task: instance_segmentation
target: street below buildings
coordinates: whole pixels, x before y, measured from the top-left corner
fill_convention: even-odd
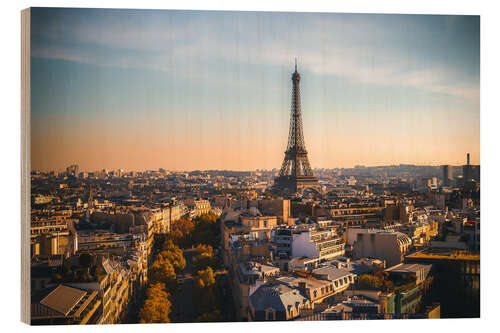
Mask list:
[[[176,323],[193,322],[195,318],[196,314],[193,303],[193,292],[194,280],[191,275],[193,267],[193,263],[196,252],[190,249],[182,251],[186,262],[186,266],[182,274],[179,274],[177,281],[177,289],[173,296],[171,316],[171,321]]]

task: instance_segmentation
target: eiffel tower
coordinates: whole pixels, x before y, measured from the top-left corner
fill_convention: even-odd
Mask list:
[[[292,98],[290,124],[287,148],[285,152],[284,160],[278,177],[275,178],[275,182],[272,191],[284,194],[292,194],[301,193],[307,188],[312,188],[319,192],[318,178],[314,176],[307,156],[307,151],[305,147],[301,115],[300,88],[300,75],[297,70],[297,63],[295,59],[295,70],[292,76]]]

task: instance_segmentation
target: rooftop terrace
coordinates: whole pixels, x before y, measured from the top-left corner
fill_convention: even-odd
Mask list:
[[[424,250],[407,256],[407,258],[424,259],[429,259],[460,260],[465,260],[480,261],[480,254],[467,251],[462,251],[444,250],[438,251],[428,250]]]

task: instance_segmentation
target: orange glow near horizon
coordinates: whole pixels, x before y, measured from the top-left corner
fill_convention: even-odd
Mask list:
[[[50,121],[32,131],[32,169],[44,171],[55,170],[61,171],[70,164],[78,164],[82,170],[93,171],[102,169],[153,170],[164,168],[171,171],[224,169],[231,170],[279,169],[283,160],[288,128],[286,119],[284,124],[249,127],[248,123],[244,126],[228,128],[223,124],[212,126],[200,124],[175,129],[152,121],[120,122],[107,123],[74,118],[67,121],[80,123],[77,128],[69,126],[65,121],[57,120]],[[465,164],[466,152],[471,153],[471,164],[480,164],[479,141],[471,142],[466,136],[443,137],[442,133],[425,133],[417,138],[399,131],[389,131],[385,128],[371,128],[369,124],[360,124],[352,129],[339,126],[321,127],[315,132],[312,124],[306,123],[304,127],[306,143],[312,168],[334,168],[343,167],[403,164],[438,165],[444,164],[457,165]]]

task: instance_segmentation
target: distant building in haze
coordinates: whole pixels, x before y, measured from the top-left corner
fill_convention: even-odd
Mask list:
[[[443,186],[450,186],[452,182],[453,178],[453,176],[452,169],[450,165],[442,165],[441,168],[442,176],[442,180]]]
[[[78,175],[79,167],[78,165],[71,165],[66,168],[66,173],[69,177],[70,175],[76,177]]]
[[[472,181],[479,182],[480,180],[480,166],[478,165],[471,165],[470,162],[470,155],[471,154],[467,153],[467,164],[462,166],[463,174],[463,178],[464,184]]]

